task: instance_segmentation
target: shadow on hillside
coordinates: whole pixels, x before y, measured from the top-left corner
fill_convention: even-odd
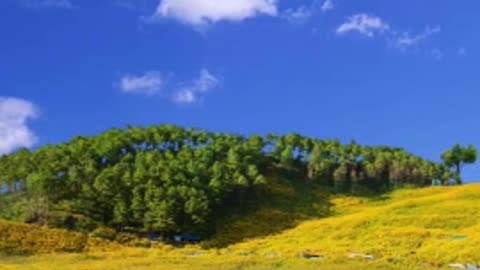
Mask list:
[[[371,202],[376,202],[380,203],[389,200],[391,197],[391,192],[394,190],[374,191],[365,188],[360,191],[352,192],[336,193],[339,195],[344,195],[359,198],[365,199]]]
[[[369,200],[369,201],[377,203],[380,203],[388,201],[390,198],[391,200],[390,192],[385,192],[387,193],[372,194],[374,195],[360,196],[366,198]]]
[[[332,215],[332,204],[330,201],[330,192],[321,186],[307,181],[300,178],[292,172],[288,173],[284,172],[275,176],[268,177],[269,181],[269,189],[264,199],[260,204],[239,209],[232,210],[231,213],[237,213],[228,215],[217,223],[216,228],[216,232],[209,241],[203,242],[203,248],[222,248],[234,244],[242,242],[248,239],[259,238],[274,235],[295,227],[302,222],[313,219],[327,217]]]

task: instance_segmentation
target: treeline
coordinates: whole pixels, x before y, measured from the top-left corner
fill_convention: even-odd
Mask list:
[[[291,181],[310,181],[340,192],[383,191],[406,185],[425,186],[430,184],[433,178],[450,179],[450,170],[446,166],[428,161],[397,148],[361,146],[354,142],[343,144],[334,140],[320,140],[301,136],[297,134],[243,137],[239,135],[206,132],[201,130],[185,129],[174,126],[157,126],[148,128],[113,129],[96,137],[78,137],[65,144],[45,147],[32,152],[25,149],[0,158],[0,185],[10,194],[1,196],[0,215],[15,219],[90,232],[98,226],[106,226],[126,231],[169,234],[180,232],[202,232],[214,220],[219,211],[260,199],[266,195],[268,175],[282,171],[293,171],[302,177]]]

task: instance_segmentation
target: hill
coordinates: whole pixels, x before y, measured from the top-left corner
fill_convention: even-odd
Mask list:
[[[325,198],[330,204],[329,215],[324,217],[299,218],[297,224],[288,229],[268,235],[252,235],[251,230],[263,231],[272,213],[270,207],[277,206],[280,212],[284,209],[281,219],[271,221],[271,226],[277,226],[276,222],[285,222],[287,216],[293,218],[283,202],[274,202],[246,215],[237,224],[229,223],[212,239],[223,238],[227,231],[246,237],[242,242],[222,247],[205,249],[199,246],[188,246],[183,248],[163,247],[159,249],[131,248],[124,247],[109,251],[88,250],[78,254],[63,254],[39,255],[27,258],[7,256],[0,257],[0,269],[156,269],[249,269],[447,269],[449,264],[480,265],[480,258],[477,247],[480,243],[480,185],[467,185],[467,186],[418,189],[403,189],[379,196],[357,197],[338,195]],[[292,194],[293,189],[283,186],[283,192]],[[293,207],[304,208],[301,204]],[[55,267],[50,263],[55,260]]]
[[[77,137],[64,144],[45,146],[32,152],[24,149],[10,155],[0,157],[0,218],[27,223],[88,233],[103,227],[141,235],[154,234],[169,240],[174,234],[185,232],[199,234],[208,239],[214,233],[216,228],[234,215],[240,220],[244,214],[267,204],[279,201],[275,195],[275,184],[283,181],[285,186],[295,187],[294,190],[322,190],[325,196],[333,192],[358,195],[382,193],[406,186],[427,186],[435,176],[447,182],[449,168],[414,155],[398,148],[378,146],[362,146],[353,141],[345,145],[335,140],[322,140],[302,136],[298,134],[257,136],[243,136],[234,134],[214,133],[193,129],[186,129],[174,126],[155,126],[146,128],[113,129],[93,137]],[[290,207],[290,212],[297,212],[301,216],[312,216],[311,209]],[[328,207],[324,198],[314,202],[326,211]],[[281,213],[269,211],[272,219],[282,220]],[[297,196],[294,206],[306,200],[302,196]]]
[[[477,263],[473,250],[465,245],[476,245],[478,186],[452,188],[414,189],[429,186],[434,177],[445,184],[451,175],[450,168],[456,164],[460,169],[461,160],[448,165],[431,162],[399,148],[379,146],[362,146],[353,141],[345,144],[335,140],[322,140],[297,134],[256,136],[216,133],[173,126],[155,126],[147,128],[113,129],[93,137],[77,137],[64,144],[46,146],[34,151],[23,149],[12,154],[0,157],[0,219],[9,220],[0,222],[0,252],[6,254],[0,260],[16,268],[26,255],[31,255],[31,263],[21,267],[46,268],[50,260],[60,261],[61,269],[119,269],[145,267],[163,269],[175,269],[181,266],[228,269],[310,267],[357,267],[366,263],[372,267],[440,267],[452,262]],[[187,233],[204,238],[200,246],[168,246],[177,234]]]

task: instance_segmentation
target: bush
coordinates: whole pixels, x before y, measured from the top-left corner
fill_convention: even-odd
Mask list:
[[[71,214],[67,212],[57,211],[51,213],[49,217],[48,223],[49,227],[56,228],[63,228],[69,230],[77,231],[87,233],[85,232],[90,232],[98,226],[95,221],[85,216],[76,214]]]
[[[133,234],[125,233],[119,233],[114,241],[120,244],[125,246],[136,247],[149,247],[151,246],[151,242],[147,239],[143,238],[141,238]]]
[[[90,236],[105,239],[112,241],[116,239],[117,235],[117,232],[114,230],[110,228],[106,227],[97,227],[90,235]]]
[[[36,226],[20,224],[2,221],[0,219],[0,252],[12,254],[27,254],[42,253],[65,252],[79,252],[83,251],[87,244],[88,237],[85,234],[68,232],[54,229],[48,229]]]

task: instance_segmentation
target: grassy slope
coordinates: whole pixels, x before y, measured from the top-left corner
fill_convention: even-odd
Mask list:
[[[351,198],[338,198],[331,200],[335,204],[336,216],[324,219],[305,222],[293,229],[274,236],[247,242],[235,246],[235,250],[248,249],[258,253],[277,252],[292,256],[304,250],[325,256],[327,260],[343,262],[348,260],[345,255],[351,253],[371,254],[377,257],[376,261],[410,268],[424,266],[443,266],[447,264],[457,262],[475,264],[480,265],[480,256],[478,249],[480,242],[480,186],[463,186],[465,187],[398,191],[392,194],[390,198],[383,198],[371,200],[362,200]]]
[[[216,237],[209,244],[223,247],[205,251],[198,247],[187,247],[183,249],[143,249],[121,248],[111,252],[89,251],[81,254],[43,255],[28,257],[0,257],[0,269],[63,269],[67,270],[94,269],[110,270],[129,269],[261,269],[376,269],[418,269],[446,267],[450,263],[467,263],[480,265],[480,254],[478,250],[480,243],[480,186],[474,185],[452,188],[438,188],[415,190],[403,190],[381,197],[372,198],[332,197],[314,188],[304,189],[280,183],[274,186],[275,195],[260,209],[235,222],[226,222]],[[376,256],[374,261],[347,258],[350,253],[370,254]],[[317,261],[309,261],[298,258],[301,252],[320,255],[324,258]],[[243,238],[245,242],[223,246]]]

